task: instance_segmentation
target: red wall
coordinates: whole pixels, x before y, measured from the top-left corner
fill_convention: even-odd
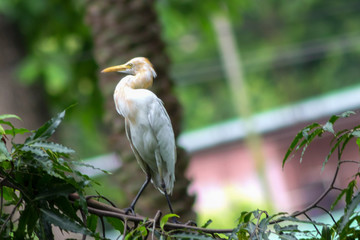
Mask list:
[[[336,154],[330,159],[323,172],[321,170],[322,164],[330,149],[331,135],[327,134],[313,142],[308,148],[300,164],[298,155],[286,163],[282,171],[282,160],[296,133],[310,123],[305,123],[262,136],[262,146],[261,150],[265,161],[265,182],[269,187],[270,197],[276,210],[290,212],[302,209],[319,197],[324,190],[329,186],[337,164]],[[197,208],[216,206],[216,203],[212,204],[214,194],[222,194],[221,190],[230,185],[234,187],[249,199],[257,200],[265,196],[261,182],[256,170],[255,162],[251,153],[245,146],[244,141],[238,141],[193,153],[187,176],[193,180],[190,192],[197,193]],[[345,187],[351,178],[358,170],[358,165],[349,163],[342,166],[336,183],[336,187]],[[359,149],[353,140],[348,145],[343,159],[359,161]],[[360,116],[355,116],[348,119],[342,119],[335,125],[335,129],[351,128],[360,124]],[[328,207],[332,202],[339,192],[334,191],[322,203],[324,207]],[[328,119],[317,120],[324,124]]]

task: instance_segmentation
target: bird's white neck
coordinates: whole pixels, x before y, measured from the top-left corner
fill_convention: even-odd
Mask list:
[[[135,89],[144,89],[151,87],[153,80],[153,75],[151,74],[146,74],[146,72],[142,73],[139,73],[135,75],[128,75],[121,79],[119,83],[117,85],[115,89],[114,95],[114,99],[117,111],[118,111],[122,116],[127,117],[129,116],[129,105],[128,100],[131,95]]]
[[[142,71],[134,75],[127,76],[120,81],[123,82],[123,86],[129,87],[134,89],[138,89],[141,88],[146,89],[151,87],[153,83],[153,76],[151,72],[147,71]]]

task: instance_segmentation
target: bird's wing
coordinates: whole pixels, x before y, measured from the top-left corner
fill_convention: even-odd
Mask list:
[[[126,135],[130,143],[130,145],[139,164],[142,170],[147,174],[149,174],[149,170],[147,166],[137,150],[134,145],[133,142],[131,134],[129,121],[126,117],[125,122],[125,127]]]
[[[153,133],[156,138],[157,142],[157,148],[155,154],[157,165],[160,175],[163,179],[165,183],[167,192],[171,194],[173,187],[175,179],[175,174],[176,150],[174,134],[171,123],[170,119],[165,109],[161,100],[156,97],[156,100],[152,102],[149,107],[148,118]]]

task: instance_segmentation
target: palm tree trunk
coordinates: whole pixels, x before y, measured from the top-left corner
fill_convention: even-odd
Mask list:
[[[147,57],[153,63],[158,76],[154,81],[153,91],[162,99],[172,121],[176,137],[180,133],[181,108],[178,101],[171,93],[172,83],[169,76],[169,59],[165,52],[165,45],[161,38],[161,30],[154,7],[153,1],[135,0],[131,1],[123,0],[106,0],[88,0],[87,5],[86,21],[92,29],[94,41],[94,55],[101,69],[113,65],[123,63],[134,57],[141,56]],[[127,207],[145,179],[135,159],[125,135],[123,118],[116,113],[112,95],[116,84],[122,76],[109,75],[105,77],[101,76],[100,86],[104,96],[106,105],[105,122],[108,127],[109,142],[112,148],[120,154],[123,165],[119,172],[115,174],[121,188],[125,191],[127,198]],[[172,199],[174,210],[183,219],[189,219],[194,218],[194,214],[191,210],[195,198],[187,196],[187,187],[190,182],[183,177],[188,161],[187,155],[182,149],[178,149],[178,160],[176,168],[176,182]],[[152,187],[148,187],[136,206],[137,211],[150,216],[155,214],[159,208],[164,214],[169,212],[165,197]]]
[[[49,115],[46,103],[43,86],[38,85],[26,86],[19,83],[16,77],[16,70],[21,61],[26,55],[25,49],[23,48],[24,44],[21,40],[20,32],[16,25],[9,20],[4,15],[0,14],[0,48],[2,53],[0,60],[0,114],[15,114],[22,118],[25,122],[14,122],[16,127],[24,127],[28,129],[35,129],[42,125],[47,120]],[[25,136],[18,136],[17,141],[21,142],[27,137]]]

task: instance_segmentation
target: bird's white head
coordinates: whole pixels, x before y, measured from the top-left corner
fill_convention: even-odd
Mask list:
[[[102,70],[103,73],[110,72],[119,72],[128,74],[136,76],[135,77],[133,83],[133,84],[137,85],[137,87],[141,86],[145,88],[150,87],[152,84],[152,80],[156,77],[156,73],[151,62],[146,58],[144,57],[136,57],[124,64],[106,68],[106,69]]]

